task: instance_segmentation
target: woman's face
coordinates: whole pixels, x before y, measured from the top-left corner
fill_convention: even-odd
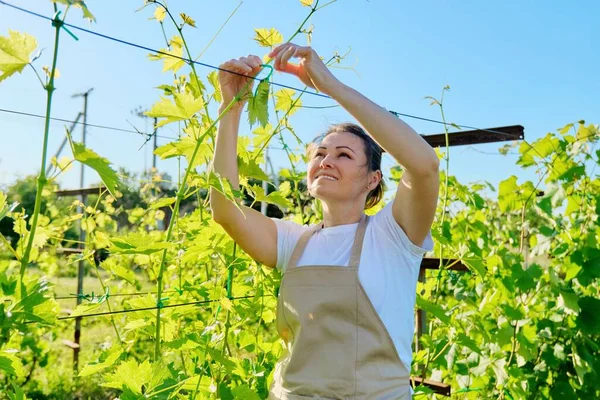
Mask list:
[[[367,194],[369,190],[365,187],[369,184],[368,176],[367,160],[362,139],[350,132],[335,132],[327,135],[315,149],[308,164],[307,181],[309,191],[314,197],[324,200],[342,201],[356,199]],[[371,182],[371,190],[375,187]]]

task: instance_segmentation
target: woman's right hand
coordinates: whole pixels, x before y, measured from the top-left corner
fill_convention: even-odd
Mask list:
[[[239,93],[241,99],[231,107],[241,109],[249,98],[254,84],[254,80],[248,77],[254,77],[260,72],[262,61],[257,55],[250,55],[247,57],[241,57],[238,59],[232,59],[220,65],[219,68],[218,79],[222,95],[222,106],[226,107]],[[248,85],[245,94],[240,92]],[[235,74],[226,71],[235,72],[242,75]]]

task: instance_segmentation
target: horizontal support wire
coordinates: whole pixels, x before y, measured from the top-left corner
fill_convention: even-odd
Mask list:
[[[55,318],[58,320],[65,320],[79,318],[83,318],[103,316],[116,314],[120,314],[143,311],[148,311],[167,308],[172,308],[186,306],[196,305],[200,305],[217,302],[219,302],[222,300],[207,300],[203,301],[197,301],[193,302],[183,303],[168,305],[164,305],[148,307],[129,309],[95,313],[86,314],[71,316],[72,315]],[[241,297],[235,297],[228,299],[232,301],[235,300],[253,298],[257,296],[243,296]],[[23,324],[29,324],[40,323],[39,321],[24,321]],[[272,296],[270,295],[261,295],[259,297]]]
[[[91,294],[74,295],[64,296],[57,296],[53,298],[56,300],[75,299],[80,298],[87,299],[88,296],[91,296],[93,298],[99,298],[107,294],[95,294],[97,295]],[[122,297],[139,296],[149,294],[157,294],[156,290],[151,292],[141,292],[125,293],[109,294],[108,298],[109,297]],[[162,292],[163,294],[168,293],[181,293],[176,290],[168,290]]]
[[[165,56],[175,58],[183,61],[189,64],[194,64],[205,67],[234,74],[240,76],[260,81],[261,78],[250,76],[211,65],[151,48],[97,32],[65,22],[64,25],[71,28],[112,41]],[[396,116],[401,116],[454,127],[478,130],[493,133],[505,135],[505,133],[489,129],[485,129],[453,123],[447,123],[442,121],[426,118],[404,113],[388,110],[388,111]],[[305,90],[274,82],[271,82],[272,85],[332,100],[330,96],[317,92]],[[44,15],[32,11],[0,0],[0,4],[4,5],[17,10],[49,21],[53,21],[53,19]]]
[[[149,137],[155,136],[152,134],[148,134],[137,131],[120,128],[94,124],[86,123],[77,121],[54,117],[49,117],[50,120],[81,125],[88,127],[97,128],[115,131],[121,132],[132,133],[138,135]],[[20,111],[6,109],[0,108],[0,112],[1,112],[19,115],[44,119],[46,117],[42,115]],[[156,135],[157,137],[162,138],[173,140],[178,140],[174,137],[160,135]]]
[[[125,129],[102,125],[93,124],[80,122],[79,121],[63,119],[63,118],[50,117],[49,119],[51,120],[85,126],[93,128],[97,128],[114,131],[130,133],[142,136],[148,138],[154,137],[154,134],[148,134],[138,131],[129,130]],[[5,109],[0,107],[0,112],[42,119],[46,118],[45,116],[37,114],[20,111]],[[178,138],[169,136],[161,135],[156,134],[157,137],[171,140],[175,141],[179,140]],[[280,147],[266,146],[270,149],[277,150],[287,150]]]

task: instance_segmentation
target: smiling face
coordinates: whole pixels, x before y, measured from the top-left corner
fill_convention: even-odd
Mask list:
[[[324,137],[322,141],[316,145],[310,154],[307,175],[308,188],[311,195],[324,201],[362,201],[363,205],[369,190],[375,188],[379,179],[379,172],[368,172],[367,158],[363,141],[360,137],[348,132],[332,132]],[[370,189],[366,188],[369,184]]]

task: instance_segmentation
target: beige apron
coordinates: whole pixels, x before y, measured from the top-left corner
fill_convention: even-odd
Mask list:
[[[270,388],[269,400],[344,399],[390,400],[410,398],[409,372],[402,362],[390,336],[359,281],[358,271],[364,236],[369,216],[363,216],[356,232],[348,267],[324,265],[296,266],[312,234],[321,229],[321,224],[313,226],[302,235],[296,245],[282,279],[278,297],[277,316],[277,329],[285,344],[285,351],[275,367],[273,383]]]

